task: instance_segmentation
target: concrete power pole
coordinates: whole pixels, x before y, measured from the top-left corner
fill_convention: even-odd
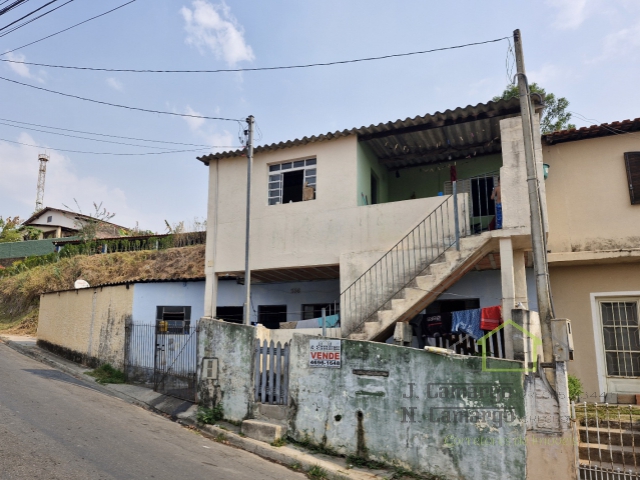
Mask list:
[[[49,160],[49,156],[45,154],[39,154],[38,158],[39,164],[39,170],[37,188],[37,194],[35,211],[37,212],[43,209],[43,201],[45,185],[46,167],[47,163]]]
[[[543,361],[549,363],[554,362],[551,329],[552,312],[550,294],[548,267],[546,259],[545,244],[541,202],[539,190],[539,181],[534,150],[532,117],[531,112],[531,103],[527,78],[525,71],[522,42],[520,30],[514,30],[514,39],[518,81],[525,152],[529,200],[531,216],[531,232],[538,304],[540,318],[544,357]]]
[[[251,179],[253,155],[253,143],[254,125],[255,121],[253,116],[247,117],[247,133],[248,137],[247,148],[247,187],[246,210],[246,227],[245,250],[245,280],[246,297],[244,305],[244,325],[251,325],[251,281],[250,258],[250,215],[251,193]]]

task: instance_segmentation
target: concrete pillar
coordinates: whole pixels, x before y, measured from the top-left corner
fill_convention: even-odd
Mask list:
[[[55,238],[62,238],[62,227],[60,226],[59,225],[56,229],[56,234]]]
[[[511,320],[511,311],[515,305],[515,290],[514,267],[513,245],[510,237],[500,238],[499,245],[500,250],[501,270],[502,300],[502,312],[504,321]],[[505,325],[504,329],[505,351],[506,358],[513,359],[514,352],[513,343],[513,334],[511,325]]]
[[[211,318],[215,318],[217,304],[218,278],[216,272],[217,229],[218,207],[218,160],[211,162],[208,167],[209,173],[208,207],[207,212],[207,230],[205,252],[205,274],[206,278],[205,287],[204,312],[204,317]]]
[[[515,303],[522,303],[524,309],[528,309],[528,300],[526,276],[525,261],[525,252],[522,250],[515,250],[513,257],[513,262],[515,286]]]

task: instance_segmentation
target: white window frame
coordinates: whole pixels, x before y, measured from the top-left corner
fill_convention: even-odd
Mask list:
[[[316,190],[317,180],[317,157],[303,157],[305,158],[284,161],[271,164],[268,165],[267,192],[267,205],[278,205],[283,203],[283,173],[302,170],[304,171],[303,184],[303,189],[305,182]],[[295,166],[298,162],[303,162],[303,165]],[[278,166],[277,170],[271,168]],[[290,167],[282,168],[290,165]]]
[[[629,301],[634,301],[638,302],[640,308],[640,291],[621,291],[619,292],[596,292],[590,294],[594,340],[596,348],[596,369],[598,381],[599,392],[609,392],[606,367],[606,363],[605,348],[603,336],[600,303],[612,301],[616,302]],[[609,377],[614,380],[622,377]],[[632,382],[640,381],[640,376],[638,380],[632,379]]]

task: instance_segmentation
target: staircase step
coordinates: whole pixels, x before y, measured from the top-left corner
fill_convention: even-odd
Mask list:
[[[632,447],[624,447],[612,445],[579,442],[579,459],[584,460],[601,461],[607,463],[618,463],[628,465],[640,464],[640,451],[636,450],[635,455]]]
[[[424,275],[416,277],[414,281],[417,287],[423,290],[430,291],[434,286],[436,279],[434,275],[428,274],[430,275]]]
[[[248,437],[267,443],[271,443],[283,437],[286,433],[286,428],[281,425],[255,420],[243,420],[241,427],[241,432]]]
[[[451,264],[447,262],[441,262],[439,263],[434,263],[429,266],[429,270],[431,274],[437,277],[440,277],[448,272],[451,268]]]
[[[599,434],[600,443],[606,444],[610,443],[617,446],[623,446],[626,448],[631,448],[634,444],[637,451],[640,452],[640,430],[631,431],[624,429],[608,429],[604,428],[598,429],[591,427],[587,428],[583,426],[579,426],[580,441],[587,443],[587,433],[588,435],[588,441],[592,442],[597,440]]]

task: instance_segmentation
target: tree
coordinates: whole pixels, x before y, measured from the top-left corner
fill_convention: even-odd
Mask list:
[[[569,101],[564,97],[557,98],[553,93],[546,93],[545,89],[537,85],[537,83],[533,83],[529,85],[531,94],[537,93],[543,96],[545,105],[543,115],[540,124],[542,134],[551,133],[555,131],[567,129],[576,129],[575,125],[568,122],[573,117],[571,113],[566,111],[569,105]],[[508,85],[500,96],[493,97],[492,101],[507,100],[519,97],[519,89],[517,85]]]
[[[90,242],[96,239],[98,234],[115,215],[115,213],[110,213],[102,206],[102,202],[99,203],[93,202],[94,212],[87,215],[83,213],[81,208],[76,199],[74,197],[74,201],[78,210],[77,213],[83,216],[81,219],[75,219],[75,225],[78,230],[77,236],[84,242]],[[69,210],[73,211],[71,208],[63,204],[63,206]]]
[[[12,217],[8,217],[4,219],[0,216],[0,243],[17,242],[27,240],[37,239],[40,235],[40,231],[34,227],[26,226],[22,226],[19,216]]]

